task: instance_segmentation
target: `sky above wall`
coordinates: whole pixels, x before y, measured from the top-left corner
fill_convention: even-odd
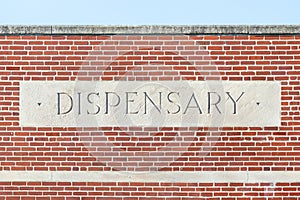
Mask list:
[[[300,20],[300,0],[253,0],[249,1],[237,0],[216,0],[212,1],[208,0],[203,1],[201,0],[150,0],[146,1],[140,0],[117,0],[113,1],[107,0],[53,0],[49,1],[45,0],[8,0],[1,2],[0,13],[0,24],[5,25],[9,24],[32,25],[60,25],[64,24],[93,25],[150,25],[155,24],[160,25],[164,24],[177,25],[193,25],[220,24],[299,24]]]

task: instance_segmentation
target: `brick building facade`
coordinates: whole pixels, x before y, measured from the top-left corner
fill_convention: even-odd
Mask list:
[[[190,199],[247,199],[251,200],[272,199],[297,200],[300,195],[300,113],[300,26],[137,26],[129,27],[89,26],[0,26],[0,32],[0,166],[0,199],[51,199],[55,200],[72,199]],[[281,91],[280,96],[280,125],[276,126],[197,126],[94,126],[90,127],[72,126],[30,126],[21,124],[20,88],[21,82],[56,81],[68,82],[87,81],[181,81],[204,81],[279,82]],[[105,138],[106,149],[92,150],[82,137],[100,135]],[[104,144],[94,144],[100,149]],[[189,140],[184,144],[180,139]]]

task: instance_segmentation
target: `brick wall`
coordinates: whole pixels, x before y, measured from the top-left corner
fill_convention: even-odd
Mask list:
[[[288,171],[293,173],[300,170],[300,144],[299,140],[300,130],[299,102],[300,98],[300,35],[232,34],[204,34],[188,35],[178,34],[172,35],[140,34],[106,35],[102,34],[79,35],[66,34],[60,35],[50,34],[46,35],[30,34],[4,34],[0,36],[0,165],[1,173],[19,171],[39,173],[46,171],[98,172],[139,171],[150,173],[154,171],[172,172],[207,172],[211,173],[218,172],[264,172],[274,176],[274,172],[280,172],[282,176]],[[237,81],[281,81],[281,127],[222,127],[218,128],[202,127],[116,127],[22,127],[19,122],[20,106],[20,81],[55,81],[98,80],[125,80],[130,81],[183,80],[204,81],[208,80]],[[166,181],[100,181],[37,181],[33,179],[8,180],[0,179],[0,199],[186,199],[190,198],[201,199],[298,199],[300,195],[300,177],[296,172],[292,181],[277,180],[273,181],[256,180],[238,181],[222,180],[178,182]],[[100,132],[125,154],[109,154],[104,156],[102,160],[94,156],[80,138],[81,133],[96,134]],[[172,149],[171,153],[178,153],[176,159],[171,162],[167,159],[175,156],[165,153],[158,159],[150,154],[158,151],[179,134],[188,134],[192,139],[186,149]],[[204,145],[215,132],[219,136],[206,151]],[[163,157],[169,162],[159,168]],[[139,154],[148,155],[139,160]]]

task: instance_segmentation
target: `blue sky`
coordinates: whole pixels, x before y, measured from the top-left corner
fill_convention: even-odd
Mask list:
[[[33,0],[7,0],[1,2],[0,13],[0,24],[5,24],[48,25],[77,24],[82,25],[86,24],[93,25],[134,25],[153,24],[188,25],[193,24],[197,25],[218,24],[300,24],[300,0],[232,0],[172,0],[117,0],[113,1],[109,0]]]

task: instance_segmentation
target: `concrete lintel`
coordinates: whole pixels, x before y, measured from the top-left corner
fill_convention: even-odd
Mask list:
[[[127,172],[117,171],[113,172],[107,171],[98,172],[94,171],[0,171],[0,182],[15,181],[22,181],[31,182],[35,181],[44,182],[167,182],[208,183],[213,183],[217,182],[226,183],[236,182],[243,183],[257,183],[264,182],[268,183],[285,182],[300,182],[300,171],[270,171],[266,172],[254,171],[249,172],[245,171],[227,171],[215,172],[211,171],[187,172]]]

